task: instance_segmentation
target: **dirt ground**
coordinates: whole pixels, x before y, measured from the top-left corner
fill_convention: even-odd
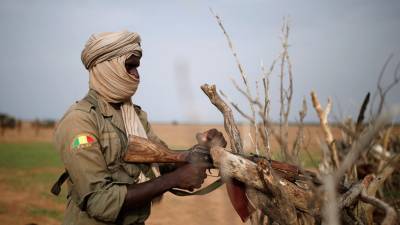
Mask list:
[[[49,213],[63,211],[65,207],[65,205],[44,196],[41,193],[48,191],[48,187],[42,187],[36,184],[32,184],[27,190],[23,190],[23,188],[15,188],[12,184],[11,186],[5,182],[0,182],[0,192],[1,194],[0,205],[2,213],[0,213],[0,224],[8,224],[23,225],[32,224],[43,225],[53,225],[60,224],[60,221],[50,216]],[[0,180],[4,181],[4,173],[0,173]],[[39,173],[47,171],[49,169],[42,169],[39,171],[34,171]],[[49,211],[39,211],[36,209],[46,209]],[[58,170],[57,173],[59,173],[63,170]]]
[[[155,225],[174,224],[178,225],[189,224],[193,225],[202,224],[216,225],[225,224],[243,224],[232,208],[226,193],[225,186],[205,196],[178,197],[169,193],[165,194],[161,203],[153,206],[151,215],[147,223],[149,225]],[[6,179],[4,174],[0,172],[0,224],[17,224],[25,225],[30,223],[51,225],[60,224],[65,203],[52,197],[44,197],[43,193],[48,193],[49,187],[38,186],[32,185],[34,189],[26,188],[21,191],[2,181]],[[220,130],[224,130],[222,125],[189,125],[153,124],[153,128],[160,137],[173,148],[180,149],[189,147],[195,144],[194,134],[214,127]],[[35,131],[28,122],[24,122],[21,130],[6,130],[4,136],[0,136],[0,143],[11,143],[52,142],[53,129],[48,128]],[[308,143],[311,154],[320,154],[315,150],[319,148],[319,141],[323,137],[319,126],[309,125],[305,127],[306,142]],[[54,174],[58,174],[64,169],[60,168],[44,168],[32,172],[41,172],[51,170]],[[294,126],[289,129],[289,143],[292,143],[294,137],[298,129]],[[245,126],[240,126],[241,133],[245,134],[249,132],[249,128]],[[46,211],[33,211],[29,208],[36,207],[48,209]],[[340,132],[334,128],[334,136],[340,137]],[[250,140],[244,139],[245,147],[250,145]],[[276,148],[277,144],[274,140],[271,148]],[[207,178],[206,183],[210,183],[214,178]]]
[[[205,196],[196,196],[178,197],[168,193],[165,194],[161,202],[153,206],[151,215],[145,224],[152,225],[157,225],[174,224],[183,225],[189,224],[194,225],[207,224],[214,225],[243,224],[232,208],[226,194],[225,186],[222,187],[211,193]],[[0,191],[1,195],[0,204],[1,209],[4,213],[0,213],[0,224],[28,225],[26,224],[52,225],[61,224],[62,215],[65,205],[63,202],[53,200],[57,197],[44,197],[41,193],[49,190],[45,187],[35,188],[36,190],[30,190],[20,191],[2,182],[0,185]],[[215,179],[211,178],[206,180],[205,185]],[[55,219],[53,214],[59,214]],[[31,210],[36,208],[36,212]],[[45,190],[37,190],[38,189],[47,189]]]

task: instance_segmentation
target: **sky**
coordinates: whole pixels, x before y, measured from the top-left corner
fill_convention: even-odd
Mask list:
[[[315,121],[317,117],[310,103],[310,91],[315,90],[324,105],[329,95],[333,101],[332,120],[349,116],[354,118],[366,93],[375,91],[378,76],[385,61],[390,54],[394,56],[385,73],[386,84],[393,78],[395,64],[400,61],[400,0],[366,0],[272,1],[266,0],[182,1],[120,1],[90,0],[70,1],[38,0],[0,0],[0,30],[1,34],[0,49],[0,112],[7,113],[23,119],[60,119],[71,104],[84,97],[88,90],[88,73],[80,61],[80,55],[87,38],[95,32],[128,30],[138,32],[142,38],[143,56],[139,70],[142,79],[139,88],[132,101],[141,106],[148,114],[150,121],[163,122],[219,123],[223,121],[221,115],[199,88],[204,83],[215,84],[246,111],[250,109],[245,98],[237,92],[231,82],[232,77],[240,83],[240,75],[225,38],[215,19],[210,12],[210,7],[222,18],[223,23],[233,42],[250,81],[251,91],[255,91],[254,83],[261,75],[260,62],[268,66],[280,52],[280,29],[284,17],[289,17],[291,26],[289,41],[289,52],[293,65],[294,93],[290,121],[297,121],[302,99],[306,98],[308,105],[307,121]],[[271,118],[279,119],[279,74],[277,70],[271,76]],[[400,103],[400,89],[397,85],[386,97],[390,105]],[[236,113],[237,120],[243,120]]]

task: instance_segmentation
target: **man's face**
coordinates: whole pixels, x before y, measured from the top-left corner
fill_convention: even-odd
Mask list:
[[[140,66],[140,58],[138,56],[132,55],[130,57],[126,59],[125,63],[125,67],[128,73],[133,76],[137,79],[139,80],[140,78],[137,68]]]

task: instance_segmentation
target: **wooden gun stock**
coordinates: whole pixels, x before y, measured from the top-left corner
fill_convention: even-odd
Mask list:
[[[188,162],[188,153],[185,151],[173,151],[164,146],[160,144],[141,137],[135,136],[129,137],[128,149],[123,158],[125,162],[134,163],[173,163]]]
[[[130,163],[187,163],[190,161],[189,152],[187,151],[175,151],[171,150],[163,145],[141,137],[133,136],[129,138],[128,148],[124,156],[123,161]],[[298,167],[287,163],[271,160],[271,165],[272,169],[285,179],[294,182],[298,176],[300,171],[299,171]],[[258,163],[263,157],[251,156],[242,156],[256,163]]]

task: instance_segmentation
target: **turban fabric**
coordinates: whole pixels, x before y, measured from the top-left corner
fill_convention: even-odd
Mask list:
[[[83,63],[88,70],[96,64],[119,57],[128,54],[134,54],[140,57],[142,50],[140,44],[141,39],[138,33],[133,32],[124,31],[120,32],[104,32],[92,35],[87,42],[82,53],[81,58]]]
[[[140,36],[134,32],[123,31],[121,32],[105,32],[92,35],[86,43],[81,55],[82,62],[89,71],[89,87],[99,93],[100,96],[108,102],[115,103],[121,103],[121,110],[127,135],[128,137],[133,135],[147,138],[147,135],[141,122],[133,106],[131,98],[135,93],[139,84],[139,79],[128,73],[125,67],[125,60],[131,56],[132,54],[139,57],[143,54],[140,45]],[[152,169],[157,177],[159,174],[158,165],[153,164]],[[141,173],[139,177],[139,182],[143,182],[149,179]]]

